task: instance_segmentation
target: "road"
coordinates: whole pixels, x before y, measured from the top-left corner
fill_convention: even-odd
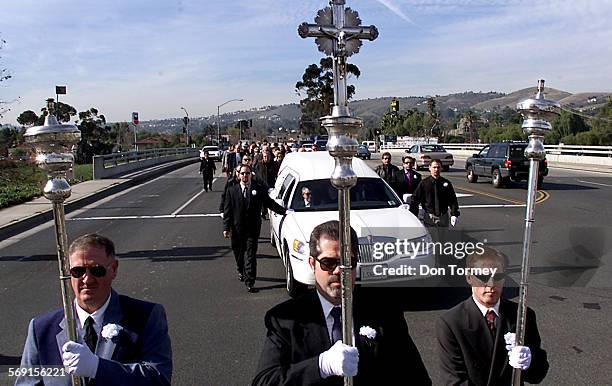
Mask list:
[[[253,376],[265,333],[262,316],[270,307],[286,299],[283,266],[269,242],[268,225],[264,223],[258,254],[258,294],[249,294],[237,279],[229,242],[222,237],[218,205],[225,178],[215,179],[214,192],[203,193],[195,163],[69,214],[67,224],[69,239],[87,232],[101,232],[116,241],[120,266],[114,288],[128,295],[162,303],[167,310],[174,355],[173,385],[247,385]],[[552,366],[545,384],[608,384],[612,376],[608,352],[612,339],[607,328],[612,317],[610,282],[611,251],[610,198],[612,191],[612,176],[604,174],[552,168],[537,203],[529,305],[536,309],[541,333]],[[0,364],[14,364],[19,362],[29,318],[60,306],[54,234],[50,224],[45,224],[0,244]],[[468,185],[459,162],[447,175],[461,196],[460,229],[468,236],[503,250],[512,260],[509,269],[515,282],[520,271],[526,191],[524,184],[505,189],[495,189],[486,181]],[[401,300],[409,326],[435,384],[439,384],[433,327],[436,318],[466,292],[456,289],[410,289]],[[6,374],[0,374],[0,384],[6,381]]]

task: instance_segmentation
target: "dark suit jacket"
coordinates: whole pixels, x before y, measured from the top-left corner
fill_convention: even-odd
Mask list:
[[[271,309],[265,316],[265,322],[267,333],[253,385],[342,385],[342,377],[333,376],[325,379],[320,378],[318,362],[319,354],[329,349],[331,344],[321,305],[315,290],[311,290],[301,297],[289,300]],[[419,353],[408,332],[406,322],[401,311],[378,306],[375,301],[369,301],[356,290],[354,300],[354,332],[359,355],[358,375],[354,378],[356,385],[431,385],[431,381]],[[361,326],[368,326],[377,330],[377,337],[373,341],[358,334]]]
[[[405,170],[401,168],[395,173],[394,182],[394,186],[392,186],[401,199],[404,194],[412,194],[416,189],[421,180],[421,174],[414,170],[410,170],[411,183],[409,185]]]
[[[230,230],[235,235],[254,237],[258,238],[261,226],[261,214],[262,206],[270,209],[279,214],[284,215],[286,210],[272,199],[269,196],[266,188],[261,184],[256,181],[251,181],[251,185],[248,192],[249,196],[248,203],[243,197],[241,183],[236,183],[228,187],[224,203],[223,219],[224,225],[224,230]]]
[[[492,338],[487,326],[485,318],[471,297],[445,313],[438,321],[436,330],[438,339],[439,357],[445,385],[489,385],[493,386],[512,385],[512,368],[508,363],[508,357],[503,336],[508,332],[516,332],[517,303],[502,299],[500,304],[496,338]],[[531,383],[540,383],[547,373],[549,366],[546,352],[541,347],[541,341],[537,327],[535,311],[528,309],[525,339],[525,345],[530,348],[532,356],[530,368],[522,373],[522,380]]]
[[[109,305],[104,314],[103,324],[117,324],[123,328],[119,335],[111,341],[100,337],[96,349],[96,355],[100,357],[96,378],[96,386],[113,385],[135,386],[140,385],[170,385],[172,372],[172,358],[171,345],[164,308],[160,305],[119,295],[113,289]],[[35,366],[62,365],[61,348],[67,341],[67,335],[64,330],[65,322],[63,308],[33,319],[30,323],[21,363],[21,366]],[[16,385],[71,385],[70,377],[18,378]]]

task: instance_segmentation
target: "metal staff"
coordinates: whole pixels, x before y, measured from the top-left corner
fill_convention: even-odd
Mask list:
[[[559,114],[560,104],[554,101],[545,99],[544,88],[545,80],[541,79],[538,82],[538,92],[534,98],[527,99],[517,104],[517,108],[525,118],[522,126],[523,130],[529,137],[529,144],[525,150],[525,155],[530,161],[530,170],[529,174],[523,249],[521,271],[521,275],[515,345],[524,345],[525,328],[526,324],[528,279],[530,265],[529,261],[532,242],[532,227],[534,220],[534,209],[537,191],[537,184],[539,176],[539,162],[544,159],[546,154],[542,140],[546,134],[552,130],[550,120]],[[521,369],[513,369],[513,386],[521,386]]]
[[[47,102],[47,115],[43,126],[37,126],[27,129],[25,136],[26,142],[36,150],[36,162],[47,174],[48,180],[43,190],[44,196],[52,202],[56,235],[60,285],[64,311],[65,324],[68,340],[77,341],[74,306],[74,294],[71,287],[69,270],[70,266],[68,257],[66,253],[68,244],[65,223],[64,202],[71,194],[71,188],[66,179],[66,173],[72,168],[74,160],[71,148],[80,140],[81,134],[76,125],[66,124],[60,124],[54,114],[54,101],[51,97]],[[81,386],[81,378],[73,375],[71,378],[73,386]]]
[[[353,345],[352,322],[352,295],[353,281],[351,265],[350,226],[350,188],[356,184],[357,177],[352,167],[352,160],[356,152],[358,144],[355,138],[362,123],[361,119],[352,117],[348,108],[346,76],[346,58],[358,52],[363,39],[373,40],[377,38],[378,32],[375,26],[360,26],[361,21],[357,12],[348,8],[344,8],[345,0],[330,0],[330,6],[318,11],[314,24],[302,23],[298,28],[298,33],[302,38],[315,37],[320,52],[333,57],[334,101],[332,114],[321,118],[322,124],[329,133],[327,148],[336,163],[330,179],[332,184],[338,191],[340,233],[339,238],[341,257],[340,255],[343,344]],[[352,377],[344,377],[344,385],[349,386],[353,384]]]

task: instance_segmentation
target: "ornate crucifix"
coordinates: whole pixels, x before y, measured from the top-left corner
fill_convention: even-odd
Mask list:
[[[330,0],[330,6],[318,11],[314,24],[302,23],[297,30],[301,38],[314,37],[319,50],[333,58],[334,104],[331,116],[321,117],[322,123],[329,133],[327,149],[335,161],[335,167],[330,179],[332,184],[338,191],[338,197],[340,232],[339,236],[340,252],[340,280],[342,292],[342,332],[344,344],[353,345],[352,322],[352,296],[353,282],[351,260],[357,258],[358,251],[351,251],[350,240],[350,190],[357,182],[357,177],[351,165],[358,145],[355,137],[362,123],[360,118],[351,117],[347,101],[346,58],[358,52],[363,39],[374,40],[379,34],[375,26],[361,26],[361,21],[357,12],[345,7],[345,0]],[[345,377],[344,382],[346,386],[352,385],[352,377]]]
[[[341,116],[350,116],[347,105],[346,62],[346,58],[358,52],[362,44],[362,40],[366,39],[372,41],[378,37],[378,29],[374,26],[362,26],[358,13],[350,8],[344,8],[345,0],[330,0],[330,7],[319,10],[315,19],[315,24],[302,23],[298,28],[298,33],[302,38],[315,37],[319,51],[333,57],[334,99],[334,110],[331,115],[336,117],[339,112]]]

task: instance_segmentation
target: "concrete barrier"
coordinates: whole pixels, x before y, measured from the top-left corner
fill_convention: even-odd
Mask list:
[[[161,149],[154,149],[139,151],[133,151],[106,155],[94,156],[93,163],[93,180],[117,177],[132,172],[157,165],[184,159],[195,158],[199,157],[198,149],[192,148],[163,148]]]

